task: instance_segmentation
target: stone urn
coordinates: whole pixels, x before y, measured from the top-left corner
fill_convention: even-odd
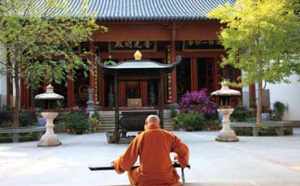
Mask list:
[[[218,90],[211,93],[211,95],[217,97],[218,106],[219,106],[218,112],[222,114],[223,115],[222,122],[222,128],[217,137],[216,136],[216,141],[225,142],[235,142],[239,141],[238,137],[237,137],[235,132],[231,129],[230,122],[230,115],[233,113],[234,109],[231,105],[231,99],[234,97],[239,96],[241,95],[240,91],[234,90],[235,89],[231,89],[224,83],[222,83],[222,87]]]
[[[46,131],[41,138],[38,144],[38,147],[43,147],[58,146],[62,144],[59,140],[57,136],[54,132],[54,119],[58,116],[58,112],[53,108],[50,108],[51,102],[53,102],[59,100],[64,99],[64,97],[58,94],[54,93],[54,90],[51,84],[47,86],[46,91],[45,93],[39,94],[35,96],[35,99],[38,100],[43,101],[45,104],[45,111],[42,111],[41,114],[46,120]]]

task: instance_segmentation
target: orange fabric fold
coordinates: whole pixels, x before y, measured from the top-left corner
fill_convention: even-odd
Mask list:
[[[187,146],[177,137],[172,133],[168,131],[152,126],[146,130],[138,135],[130,144],[124,154],[114,161],[114,166],[117,173],[122,173],[128,171],[129,179],[132,185],[141,186],[168,186],[181,184],[179,182],[179,177],[176,172],[172,165],[172,162],[170,156],[170,152],[174,152],[177,154],[177,158],[180,164],[184,167],[188,164],[189,156],[189,150]],[[133,166],[139,158],[140,167],[136,169],[132,170],[132,166]]]

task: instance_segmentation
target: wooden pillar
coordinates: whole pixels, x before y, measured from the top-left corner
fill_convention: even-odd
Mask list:
[[[95,91],[95,78],[94,74],[95,68],[94,61],[91,61],[91,64],[89,64],[89,89],[90,87],[93,91],[93,100],[95,104],[95,97],[96,99],[95,94],[96,96]]]
[[[125,106],[127,105],[126,92],[126,82],[124,81],[120,81],[118,87],[119,85],[119,94],[118,98],[119,102],[119,106]]]
[[[250,86],[249,84],[249,104],[251,108],[255,108],[256,106],[256,88],[255,84],[251,84]]]
[[[22,77],[20,83],[21,84],[20,89],[21,87],[21,108],[27,109],[29,108],[29,104],[30,96],[29,87],[28,87],[26,82]]]
[[[105,96],[104,91],[105,93],[104,89],[105,91],[104,78],[103,70],[102,68],[98,68],[98,100],[100,105],[104,106],[105,103],[104,99],[105,101]]]
[[[221,89],[221,69],[220,64],[221,58],[219,57],[215,57],[215,90],[219,89],[220,87]]]
[[[148,82],[146,80],[142,80],[144,81],[141,81],[140,86],[141,92],[142,102],[143,106],[148,106]]]
[[[91,88],[93,93],[93,100],[95,104],[97,100],[97,91],[96,84],[97,80],[96,77],[97,79],[96,72],[96,62],[95,58],[96,60],[95,54],[96,56],[96,49],[93,43],[94,42],[90,42],[89,44],[89,48],[92,53],[91,57],[90,55],[89,58],[90,63],[89,66],[89,88]]]
[[[174,22],[172,25],[171,43],[171,61],[172,63],[176,63],[176,25]],[[177,82],[176,73],[176,69],[172,71],[171,76],[171,99],[170,99],[172,103],[176,103],[177,101]]]
[[[115,72],[114,77],[114,90],[115,94],[114,92],[115,108],[115,125],[114,134],[115,140],[118,144],[119,140],[119,98],[118,100],[119,96],[119,85],[118,74],[119,73]]]
[[[72,75],[72,73],[73,72],[69,71],[67,77],[67,107],[70,108],[74,107],[76,105],[75,103],[74,88],[74,83]]]
[[[160,72],[160,76],[159,89],[159,117],[161,121],[161,128],[164,128],[164,121],[163,123],[164,118],[163,115],[164,115],[163,111],[164,113],[164,74],[161,70]]]
[[[191,69],[191,90],[194,91],[198,90],[198,71],[197,58],[195,57],[194,56],[191,60],[190,71]]]
[[[6,86],[7,84],[6,96],[7,94],[6,100],[6,104],[8,107],[12,107],[13,105],[13,100],[12,102],[13,96],[13,89],[12,76],[11,65],[12,67],[11,63],[9,51],[7,51],[7,63],[6,67],[7,73]]]
[[[24,85],[25,87],[24,83],[24,79],[22,78],[21,77],[20,84],[20,96],[21,108],[24,108],[25,106],[25,90]]]

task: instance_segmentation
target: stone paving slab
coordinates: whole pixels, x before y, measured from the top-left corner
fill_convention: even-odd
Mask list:
[[[300,130],[297,129],[294,136],[280,137],[240,137],[240,142],[234,143],[221,143],[215,141],[216,132],[175,132],[190,148],[191,163],[192,168],[185,171],[186,181],[190,183],[198,183],[206,186],[300,186]],[[108,164],[125,150],[127,145],[106,144],[105,133],[95,133],[97,134],[77,135],[58,134],[59,138],[63,144],[62,146],[50,148],[36,148],[37,142],[30,142],[11,144],[0,144],[0,186],[86,186],[115,185],[128,184],[128,180],[126,174],[118,175],[113,171],[99,172],[100,171],[93,172],[88,170],[88,166],[104,166]]]

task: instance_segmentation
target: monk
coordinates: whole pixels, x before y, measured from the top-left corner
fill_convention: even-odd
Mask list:
[[[128,148],[125,153],[113,162],[114,167],[116,172],[120,174],[127,171],[130,183],[134,186],[178,186],[182,185],[179,181],[179,177],[175,169],[172,165],[172,162],[170,158],[170,153],[174,151],[177,155],[176,159],[184,169],[188,164],[189,158],[189,149],[180,139],[170,132],[160,128],[160,120],[158,116],[154,115],[149,115],[146,119],[144,129],[146,130],[136,136],[134,140],[130,144]],[[139,157],[139,161],[140,167],[133,169],[131,169]]]

